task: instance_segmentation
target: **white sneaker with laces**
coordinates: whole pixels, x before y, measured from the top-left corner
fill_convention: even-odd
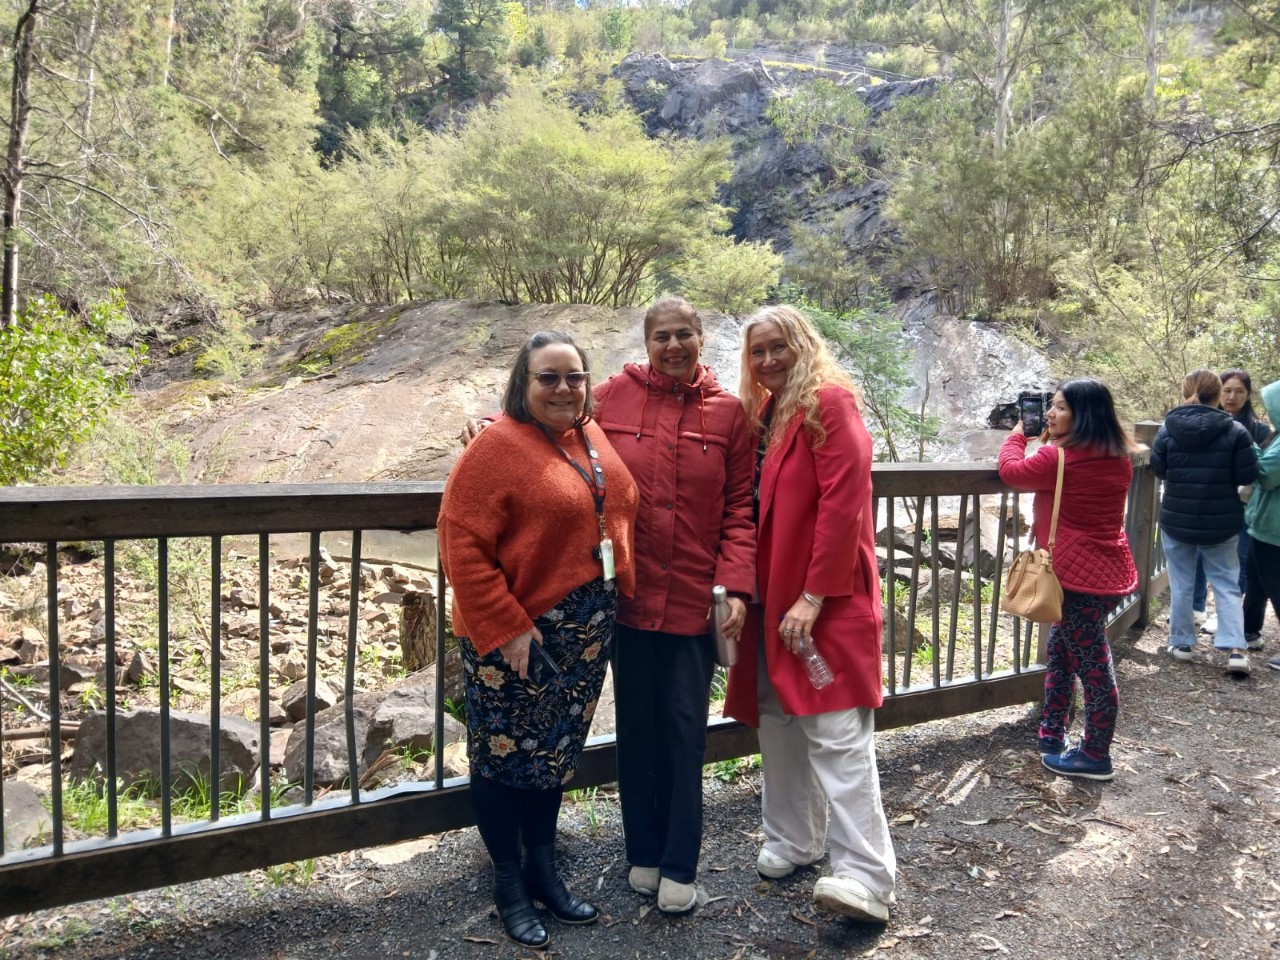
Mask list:
[[[815,906],[838,915],[865,922],[886,923],[889,918],[889,906],[878,898],[858,880],[850,877],[823,877],[817,881],[813,893]]]
[[[1200,626],[1200,632],[1208,634],[1216,634],[1218,627],[1218,619],[1216,614],[1207,618]]]
[[[1250,665],[1248,657],[1243,651],[1238,650],[1234,650],[1228,655],[1227,662],[1227,670],[1229,674],[1240,676],[1247,676],[1250,672]]]
[[[762,847],[759,852],[756,865],[757,871],[763,877],[774,879],[785,878],[795,872],[799,865],[771,852],[766,848]]]

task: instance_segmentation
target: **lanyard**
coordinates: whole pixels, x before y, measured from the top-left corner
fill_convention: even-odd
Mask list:
[[[591,491],[599,524],[601,539],[605,539],[606,531],[604,509],[606,487],[604,473],[598,454],[582,426],[576,428],[580,440],[587,451],[592,470],[590,473],[569,453],[546,426],[538,424],[549,440],[561,453],[573,467],[587,485]]]

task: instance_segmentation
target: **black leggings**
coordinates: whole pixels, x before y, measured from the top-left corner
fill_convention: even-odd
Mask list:
[[[1266,603],[1268,599],[1280,619],[1280,547],[1251,537],[1250,547],[1252,552],[1247,568],[1248,579],[1245,603],[1244,628],[1246,634],[1261,632],[1265,615]]]
[[[521,840],[526,848],[542,847],[553,844],[564,788],[547,790],[525,789],[507,786],[483,777],[474,777],[470,791],[479,832],[494,863],[510,863],[519,861]]]

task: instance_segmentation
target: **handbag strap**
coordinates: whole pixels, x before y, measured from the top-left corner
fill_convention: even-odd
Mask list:
[[[1051,556],[1055,542],[1065,467],[1065,452],[1061,447],[1057,447],[1058,459],[1057,474],[1050,531],[1047,545],[1047,549]]]

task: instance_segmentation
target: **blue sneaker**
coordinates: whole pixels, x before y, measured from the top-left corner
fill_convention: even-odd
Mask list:
[[[1038,738],[1039,752],[1043,755],[1060,755],[1068,749],[1068,742],[1064,739],[1040,736]]]
[[[1076,748],[1059,755],[1042,755],[1042,764],[1048,769],[1060,775],[1095,780],[1111,780],[1114,776],[1113,767],[1110,758],[1098,760],[1092,759]]]

